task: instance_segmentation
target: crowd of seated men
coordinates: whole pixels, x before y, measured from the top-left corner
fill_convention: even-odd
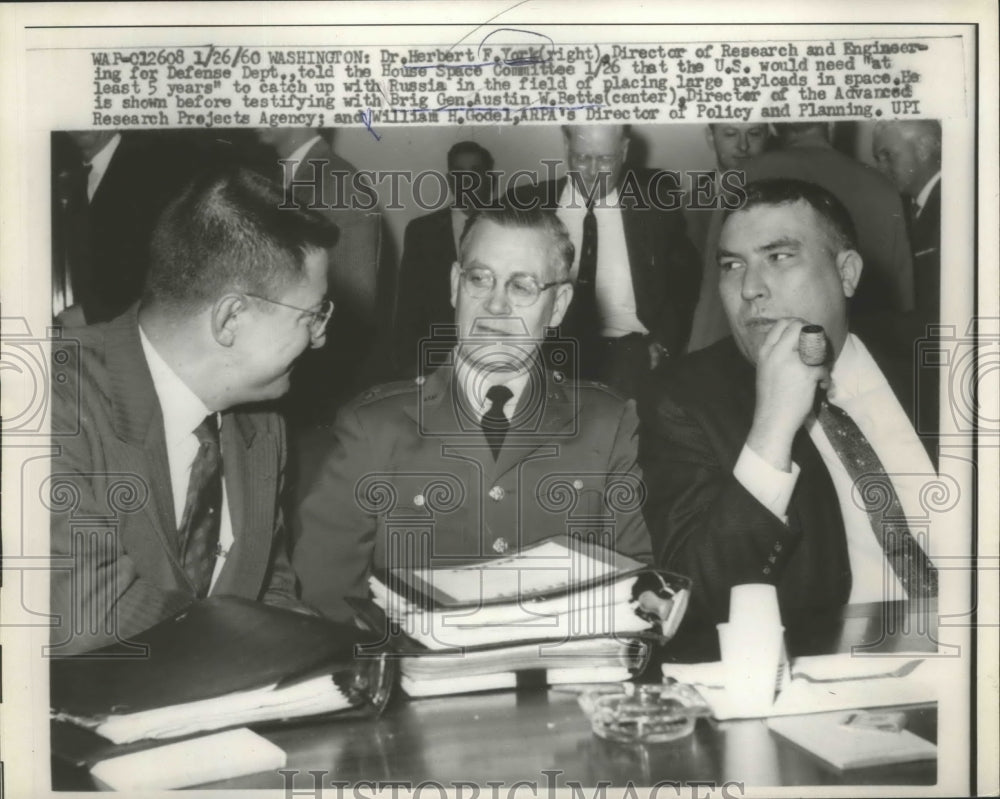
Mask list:
[[[329,131],[267,128],[223,143],[182,134],[87,132],[53,136],[53,314],[78,347],[71,379],[53,386],[54,474],[75,487],[76,506],[52,511],[51,550],[76,564],[51,580],[57,652],[87,651],[140,632],[202,597],[229,594],[348,620],[372,570],[400,565],[387,542],[391,515],[420,509],[427,475],[443,475],[463,486],[458,504],[434,515],[430,564],[494,558],[571,528],[570,512],[604,520],[614,549],[692,577],[691,626],[725,620],[730,586],[751,581],[775,584],[783,612],[811,614],[850,603],[937,595],[934,537],[896,525],[888,536],[884,519],[919,516],[922,485],[936,474],[936,382],[913,375],[913,342],[940,313],[940,124],[879,122],[873,130],[873,169],[835,147],[827,124],[712,124],[703,131],[718,167],[685,203],[657,202],[664,174],[629,157],[637,132],[615,125],[564,126],[562,176],[497,192],[493,156],[481,143],[460,140],[440,155],[448,193],[439,208],[409,221],[397,260],[384,209],[352,179],[361,170],[334,152]],[[142,507],[122,518],[114,545],[80,552],[71,519],[106,505],[110,478],[133,474],[149,495]],[[605,488],[622,474],[645,484],[645,502],[626,509],[609,507]],[[571,475],[578,502],[559,512],[535,489],[553,473]],[[870,474],[888,475],[892,503],[871,508],[856,502],[857,484]],[[827,354],[818,363],[799,356],[803,327],[822,326]],[[373,474],[392,484],[393,507],[367,502],[359,488]],[[83,635],[72,619],[79,613],[102,622]],[[737,186],[738,203],[713,201]]]

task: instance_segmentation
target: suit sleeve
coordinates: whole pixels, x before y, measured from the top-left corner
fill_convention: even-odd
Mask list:
[[[50,638],[56,654],[70,654],[83,652],[124,641],[188,606],[192,597],[184,592],[167,590],[140,576],[135,563],[125,552],[119,528],[114,523],[95,526],[93,520],[130,512],[129,502],[146,498],[151,487],[137,474],[112,474],[104,461],[99,430],[109,430],[96,421],[86,405],[78,406],[70,391],[64,391],[57,385],[54,392],[52,430],[78,430],[77,434],[53,439],[57,447],[52,466],[48,500],[50,508],[50,542],[53,565],[50,576],[51,612],[56,617]]]
[[[638,433],[638,420],[634,401],[630,400],[625,404],[616,432],[608,466],[609,477],[606,486],[607,500],[615,512],[616,547],[618,552],[628,555],[644,562],[652,562],[652,553],[649,532],[642,511],[642,503],[645,493],[642,473],[637,461]]]
[[[356,493],[364,476],[374,471],[372,445],[353,405],[348,405],[339,415],[330,449],[293,513],[292,521],[296,545],[293,552],[292,565],[300,583],[302,600],[328,617],[338,620],[350,620],[354,614],[344,597],[364,598],[368,596],[367,578],[369,574],[376,531],[376,516],[363,507]],[[313,442],[317,446],[325,446],[326,442]]]
[[[744,583],[776,583],[799,535],[759,503],[733,475],[733,463],[720,449],[717,435],[693,412],[686,409],[662,392],[645,412],[641,460],[645,472],[648,494],[645,509],[653,542],[654,558],[659,565],[689,576],[694,582],[692,612],[718,621],[727,619],[729,594],[732,585]]]

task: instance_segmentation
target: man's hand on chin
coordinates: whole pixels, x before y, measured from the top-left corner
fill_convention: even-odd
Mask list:
[[[791,446],[795,435],[812,410],[817,387],[829,379],[829,369],[825,366],[808,366],[802,362],[798,352],[799,333],[807,321],[793,318],[783,318],[775,321],[759,349],[756,364],[756,401],[753,421],[746,443],[756,454],[776,468],[786,472],[791,470]]]

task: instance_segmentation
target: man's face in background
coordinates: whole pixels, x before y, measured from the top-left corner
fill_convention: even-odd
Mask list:
[[[765,152],[769,137],[769,131],[766,124],[751,124],[721,123],[708,125],[707,136],[709,145],[713,148],[719,169],[724,171],[740,169],[746,161]]]
[[[600,199],[620,184],[628,148],[628,140],[623,127],[611,125],[595,125],[591,126],[570,126],[565,129],[566,159],[568,169],[579,174],[588,196]]]

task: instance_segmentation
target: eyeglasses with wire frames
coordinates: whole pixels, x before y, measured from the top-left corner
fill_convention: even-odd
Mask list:
[[[515,273],[506,280],[504,287],[506,296],[513,307],[530,307],[538,301],[542,292],[553,287],[572,282],[567,279],[541,283],[532,275],[525,273]],[[484,267],[470,267],[461,269],[460,275],[464,289],[469,296],[475,299],[485,298],[493,292],[497,279],[495,274],[491,269]]]
[[[245,296],[297,311],[310,315],[309,330],[312,339],[317,339],[322,336],[334,310],[334,301],[329,299],[324,300],[318,310],[306,309],[278,301],[262,296],[244,292]]]

